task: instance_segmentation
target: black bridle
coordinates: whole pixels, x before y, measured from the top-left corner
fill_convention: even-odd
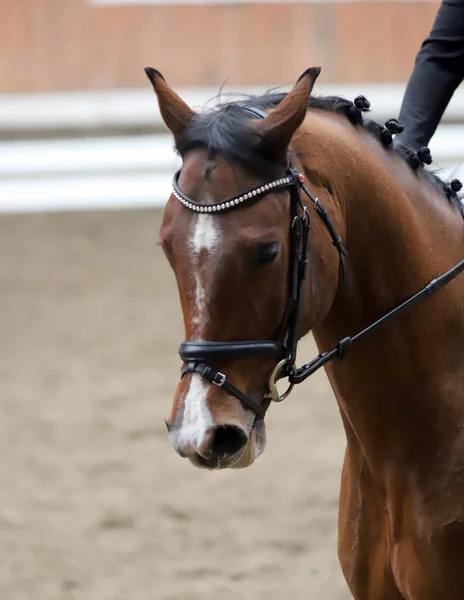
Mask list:
[[[280,402],[288,396],[294,385],[302,382],[322,366],[335,359],[340,362],[354,343],[393,317],[403,312],[442,287],[464,270],[464,260],[457,264],[452,269],[433,281],[419,292],[353,337],[347,337],[340,341],[333,350],[319,354],[315,359],[299,368],[295,364],[302,308],[302,288],[306,275],[308,259],[308,248],[311,223],[310,215],[301,197],[302,191],[312,203],[316,213],[322,221],[339,255],[339,285],[344,281],[346,250],[325,209],[306,187],[304,174],[297,172],[290,155],[286,176],[254,188],[221,202],[205,205],[192,200],[181,191],[178,184],[180,169],[173,177],[173,194],[187,209],[200,214],[215,214],[231,210],[245,203],[260,199],[274,190],[288,188],[290,193],[290,240],[289,279],[286,306],[275,340],[252,340],[231,342],[199,341],[186,341],[180,345],[179,354],[184,364],[181,377],[189,373],[196,373],[238,399],[244,407],[252,410],[258,417],[263,418],[271,400]],[[248,357],[273,358],[278,361],[270,377],[265,405],[258,403],[229,382],[226,375],[211,368],[208,363],[215,361],[226,361]],[[284,394],[280,395],[276,387],[277,380],[287,376],[290,385]],[[252,116],[263,120],[267,114],[251,107],[243,107]]]

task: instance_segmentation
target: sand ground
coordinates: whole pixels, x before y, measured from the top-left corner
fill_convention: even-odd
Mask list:
[[[342,577],[336,556],[336,526],[339,482],[344,441],[339,415],[324,373],[318,373],[282,404],[273,406],[268,417],[268,448],[251,469],[241,471],[201,472],[176,455],[169,444],[163,420],[168,413],[179,370],[177,347],[183,333],[174,279],[156,243],[161,215],[157,210],[128,212],[14,216],[0,218],[0,495],[0,600],[346,600],[350,597]],[[302,343],[300,356],[308,360],[316,352],[311,338]]]

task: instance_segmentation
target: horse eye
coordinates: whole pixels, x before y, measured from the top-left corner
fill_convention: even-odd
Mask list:
[[[271,242],[262,244],[258,247],[257,258],[257,264],[262,265],[268,264],[272,262],[277,256],[279,252],[280,246],[280,242]]]

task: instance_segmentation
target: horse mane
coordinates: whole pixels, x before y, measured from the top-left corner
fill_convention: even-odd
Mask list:
[[[211,158],[218,154],[255,172],[270,177],[275,167],[270,158],[257,150],[259,139],[251,137],[250,114],[246,111],[247,107],[265,110],[274,108],[285,98],[286,94],[270,91],[259,96],[253,95],[241,96],[236,100],[222,102],[219,95],[215,107],[195,115],[189,125],[176,140],[175,150],[182,156],[190,150],[201,147],[206,149]],[[464,219],[464,206],[459,192],[462,186],[457,179],[447,183],[434,171],[426,168],[424,164],[431,164],[432,159],[428,148],[422,148],[415,152],[404,146],[393,144],[393,134],[404,130],[395,119],[391,119],[383,125],[364,116],[369,110],[370,104],[364,96],[358,96],[354,102],[339,96],[311,96],[309,107],[343,116],[355,126],[360,126],[379,141],[386,150],[399,156],[416,175],[433,186],[437,192],[447,200],[451,206],[456,206]]]

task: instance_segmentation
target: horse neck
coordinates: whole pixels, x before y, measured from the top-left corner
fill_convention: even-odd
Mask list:
[[[364,158],[361,168],[353,175],[345,174],[336,186],[344,194],[341,203],[346,209],[347,283],[336,299],[328,316],[313,332],[320,350],[330,349],[343,337],[355,334],[421,289],[431,280],[449,269],[463,257],[462,224],[458,216],[434,190],[422,183],[403,164],[397,165],[391,158],[385,166],[374,155],[371,160]],[[440,415],[444,373],[455,363],[455,354],[464,341],[464,331],[460,321],[451,333],[449,324],[455,322],[459,309],[459,288],[464,291],[462,278],[458,283],[451,284],[432,298],[368,336],[355,346],[342,364],[328,366],[327,372],[346,423],[350,424],[357,440],[371,459],[390,460],[392,452],[396,452],[400,461],[417,454],[417,447],[427,439],[428,453],[433,446],[433,435],[423,435],[439,419],[446,420],[447,416]],[[445,426],[433,430],[444,435]]]

